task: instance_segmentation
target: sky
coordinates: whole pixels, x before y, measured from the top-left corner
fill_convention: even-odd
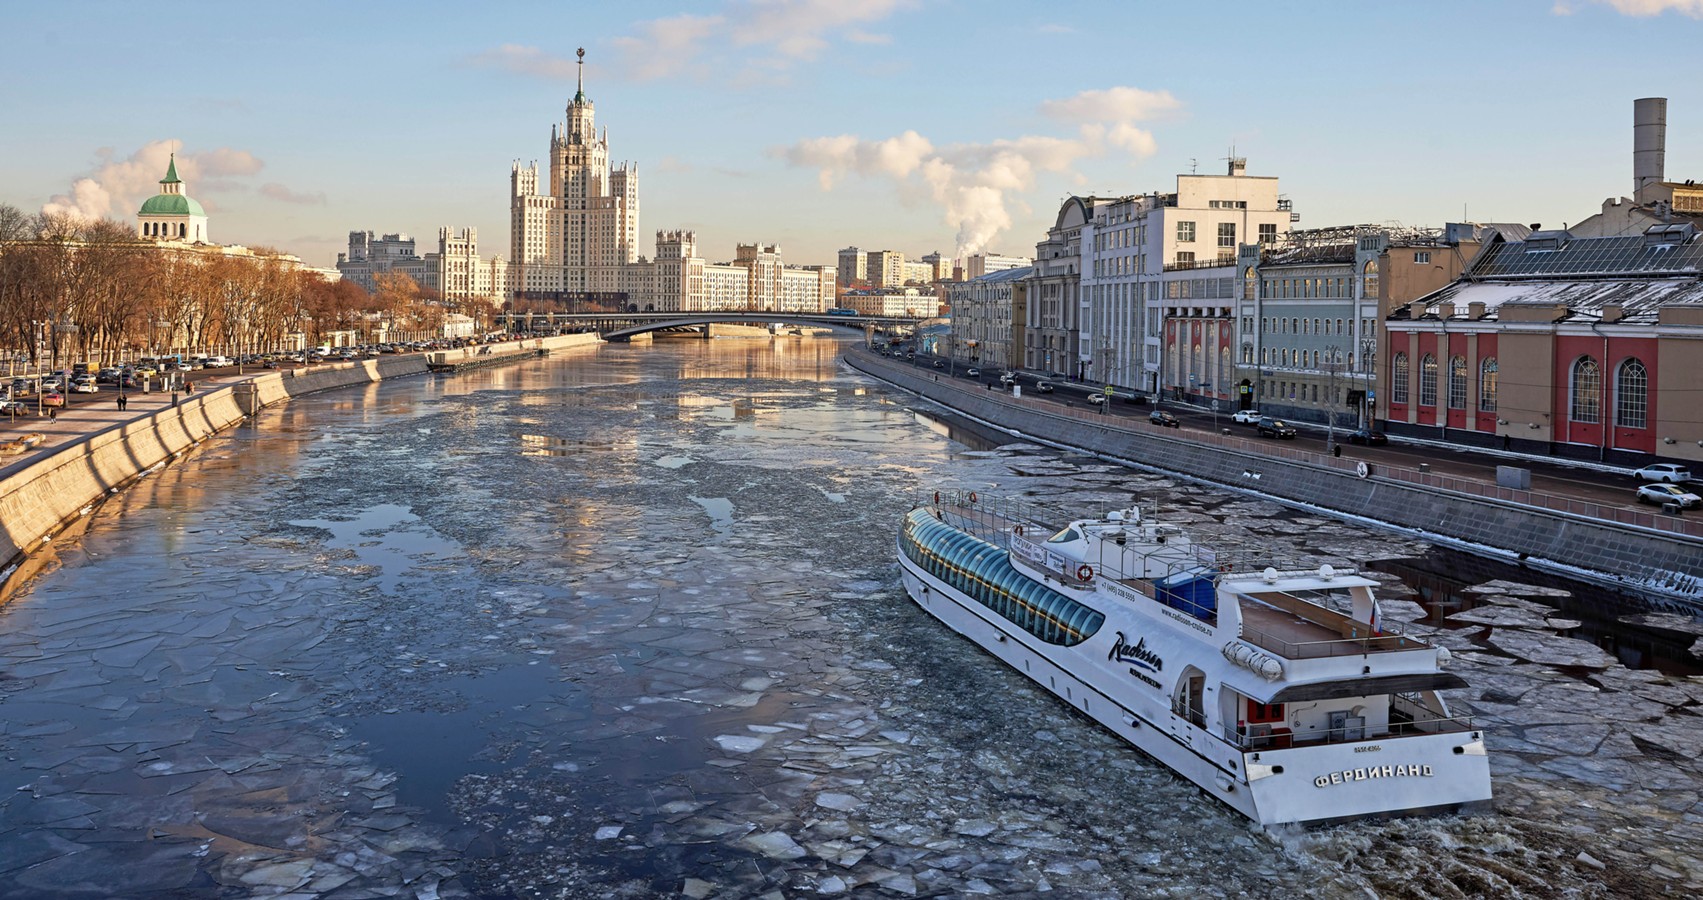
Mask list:
[[[1703,0],[1441,0],[1428,4],[967,0],[703,0],[699,2],[245,3],[62,2],[0,5],[8,51],[0,56],[0,204],[133,221],[175,150],[188,193],[207,208],[214,241],[279,248],[329,266],[352,230],[411,233],[427,253],[441,228],[477,227],[481,254],[507,256],[510,165],[547,162],[549,134],[575,93],[575,49],[586,48],[585,87],[616,160],[638,166],[641,254],[652,255],[657,229],[694,229],[706,259],[731,259],[736,243],[779,243],[787,263],[833,265],[838,248],[1030,255],[1066,197],[1173,191],[1178,173],[1222,173],[1233,149],[1253,175],[1277,176],[1305,228],[1364,223],[1440,226],[1449,221],[1567,224],[1596,213],[1605,198],[1630,194],[1633,99],[1668,97],[1667,178],[1703,180],[1703,83],[1689,51],[1703,38]]]

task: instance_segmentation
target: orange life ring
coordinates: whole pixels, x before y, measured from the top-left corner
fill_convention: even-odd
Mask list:
[[[935,504],[939,504],[940,500],[940,492],[936,491],[933,496],[933,500]]]
[[[1083,564],[1078,569],[1076,573],[1077,578],[1081,581],[1086,582],[1091,580],[1093,576],[1093,567],[1087,564]]]
[[[1024,526],[1020,524],[1013,526],[1013,533],[1018,536],[1022,536],[1024,533]]]
[[[978,499],[977,492],[971,491],[968,496],[968,499],[971,504],[977,503]]]

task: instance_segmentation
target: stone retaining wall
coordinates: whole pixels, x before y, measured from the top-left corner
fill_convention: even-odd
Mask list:
[[[1696,539],[1381,478],[1357,476],[1348,460],[1335,461],[1344,468],[1293,460],[1185,438],[1168,429],[1146,428],[1127,419],[1096,422],[1096,414],[1059,409],[1056,404],[1015,402],[1009,395],[853,349],[844,354],[848,363],[859,370],[981,420],[1012,431],[1157,469],[1424,533],[1451,542],[1500,550],[1555,568],[1572,567],[1595,573],[1601,580],[1703,600],[1703,542]]]

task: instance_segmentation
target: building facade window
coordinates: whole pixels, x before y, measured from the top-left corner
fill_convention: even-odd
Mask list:
[[[1276,236],[1276,225],[1267,223],[1258,225],[1258,241],[1263,244],[1275,242]]]
[[[1363,288],[1362,297],[1368,299],[1377,297],[1379,292],[1379,274],[1376,260],[1368,260],[1363,269]]]
[[[1195,238],[1196,223],[1192,221],[1179,221],[1177,224],[1177,235],[1176,240],[1179,242],[1194,242]]]
[[[1236,224],[1232,222],[1222,222],[1217,225],[1217,246],[1221,248],[1234,248],[1236,244]]]
[[[1414,254],[1414,262],[1417,264],[1428,264],[1431,260],[1431,255],[1429,251],[1419,251]]]
[[[1406,352],[1397,352],[1392,359],[1392,371],[1390,391],[1392,403],[1405,404],[1409,399],[1409,362]]]
[[[1645,428],[1647,421],[1647,401],[1648,373],[1641,361],[1635,358],[1629,358],[1621,363],[1616,372],[1615,397],[1616,426],[1631,428]]]
[[[1420,384],[1419,389],[1419,402],[1421,406],[1435,406],[1437,402],[1437,387],[1438,365],[1436,357],[1431,354],[1425,354],[1421,360]]]
[[[1498,362],[1496,358],[1490,357],[1481,361],[1480,368],[1479,393],[1479,410],[1483,412],[1493,412],[1497,411]]]
[[[1584,356],[1575,361],[1571,369],[1569,419],[1583,423],[1596,423],[1601,421],[1601,376],[1599,364],[1592,357]]]
[[[1195,260],[1195,254],[1191,251],[1179,251],[1176,255],[1176,262],[1179,264],[1192,264]],[[1176,295],[1178,282],[1171,282],[1171,290],[1173,298]]]
[[[1465,409],[1467,394],[1467,366],[1465,358],[1461,356],[1455,356],[1450,358],[1450,366],[1448,388],[1448,407],[1452,409]]]

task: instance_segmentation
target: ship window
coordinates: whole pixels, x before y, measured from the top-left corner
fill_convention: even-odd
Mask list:
[[[1080,539],[1081,535],[1072,527],[1068,527],[1050,538],[1047,543],[1069,543]]]

